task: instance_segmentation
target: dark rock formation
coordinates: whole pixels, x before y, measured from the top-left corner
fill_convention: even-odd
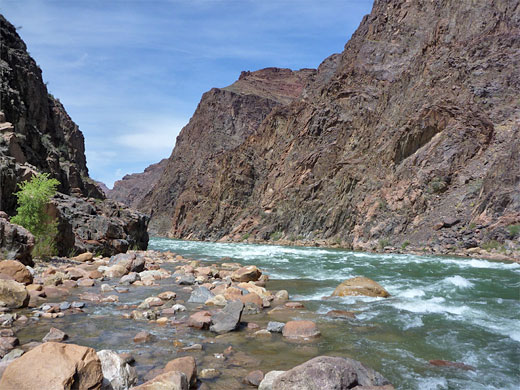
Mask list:
[[[12,195],[17,189],[17,184],[32,177],[36,172],[47,172],[60,181],[59,191],[65,195],[58,195],[55,199],[54,215],[59,217],[59,227],[58,248],[63,255],[73,250],[81,251],[89,248],[92,252],[117,253],[133,246],[143,249],[147,246],[146,217],[126,209],[113,201],[105,202],[103,193],[89,176],[86,163],[83,134],[69,116],[60,102],[49,94],[43,81],[41,69],[30,56],[24,43],[18,35],[15,28],[4,17],[0,15],[0,124],[0,209],[13,216],[16,209],[16,197]]]
[[[130,207],[137,209],[141,201],[148,192],[157,182],[161,176],[169,160],[163,158],[159,163],[153,164],[148,167],[141,173],[137,173],[124,176],[122,179],[115,182],[112,190],[106,188],[105,193],[108,198],[121,202]]]
[[[10,223],[8,220],[0,216],[0,260],[17,260],[24,264],[33,266],[34,264],[32,260],[31,253],[35,243],[34,240],[34,236],[24,228],[18,225]]]
[[[518,236],[507,237],[508,226],[520,223],[520,135],[518,99],[520,88],[520,9],[518,0],[499,0],[491,2],[377,0],[370,15],[366,16],[341,55],[328,58],[317,71],[296,72],[268,70],[243,74],[237,83],[223,90],[215,89],[205,94],[189,124],[183,129],[163,175],[153,190],[141,201],[141,207],[153,212],[151,224],[159,234],[184,238],[239,240],[245,236],[259,240],[279,239],[332,243],[359,249],[374,249],[405,245],[445,252],[483,244],[489,240],[501,240],[513,249],[519,247]],[[461,222],[438,229],[434,228],[448,217]],[[305,86],[294,82],[283,82],[288,78],[299,78]],[[280,79],[271,83],[273,72]]]

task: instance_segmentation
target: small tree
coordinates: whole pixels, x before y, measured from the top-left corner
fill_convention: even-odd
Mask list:
[[[49,177],[49,173],[44,173],[35,175],[30,181],[24,181],[18,185],[20,190],[14,194],[18,200],[17,214],[11,221],[24,227],[30,231],[35,237],[35,246],[32,254],[36,257],[46,258],[57,254],[55,239],[57,235],[57,223],[46,213],[46,207],[56,192],[58,185],[60,184],[58,180]]]

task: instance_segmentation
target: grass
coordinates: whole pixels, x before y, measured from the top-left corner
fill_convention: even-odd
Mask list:
[[[404,241],[401,246],[401,249],[404,250],[410,245],[410,242],[408,241]]]
[[[494,240],[491,240],[486,242],[481,245],[481,248],[487,251],[493,250],[493,249],[497,250],[501,248],[502,248],[502,246],[498,241]]]
[[[390,242],[388,239],[380,239],[379,241],[379,245],[380,249],[384,249],[385,247],[389,246]]]
[[[250,236],[250,233],[246,233],[242,235],[241,240],[243,241],[247,240]]]
[[[516,224],[514,225],[508,225],[506,229],[513,238],[519,235],[520,233],[520,224]]]
[[[284,232],[278,231],[276,231],[270,234],[270,241],[278,241],[282,237],[283,233]]]

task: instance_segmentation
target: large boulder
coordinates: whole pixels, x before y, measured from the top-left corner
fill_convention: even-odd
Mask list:
[[[0,279],[0,301],[5,303],[6,306],[10,308],[18,308],[27,306],[30,298],[29,294],[24,285],[13,280],[8,280]]]
[[[274,379],[272,386],[273,390],[327,389],[342,390],[351,389],[356,386],[381,386],[390,385],[390,382],[377,372],[365,366],[358,361],[347,358],[321,356],[312,359],[281,374]]]
[[[223,309],[211,317],[212,325],[210,326],[210,330],[216,333],[223,334],[235,330],[239,324],[244,307],[244,304],[240,301],[232,301],[227,304]]]
[[[368,278],[360,276],[362,277],[357,277],[346,280],[339,285],[333,292],[332,296],[358,296],[381,297],[385,298],[391,295],[380,285],[376,282]]]
[[[260,383],[258,389],[261,390],[272,390],[273,388],[273,383],[276,378],[282,374],[286,372],[284,371],[271,371],[267,373],[266,373],[264,377]]]
[[[305,339],[314,338],[320,336],[320,333],[315,323],[311,321],[305,320],[299,321],[290,321],[286,323],[283,327],[282,332],[283,336],[292,339]]]
[[[177,371],[170,371],[157,376],[151,380],[139,386],[131,388],[134,390],[188,390],[189,386],[187,378],[185,374],[181,372]]]
[[[256,281],[259,279],[262,274],[262,273],[256,266],[252,265],[250,266],[242,267],[232,273],[231,277],[233,281],[239,282],[243,282]]]
[[[21,226],[9,222],[6,218],[0,217],[0,260],[6,259],[9,260],[17,260],[26,265],[34,266],[34,264],[32,260],[31,253],[35,243],[33,235],[27,230]]]
[[[210,290],[203,286],[199,286],[201,287],[196,288],[191,294],[189,299],[188,300],[189,303],[204,303],[214,296],[214,295]]]
[[[103,376],[102,390],[126,390],[131,386],[137,382],[137,375],[135,369],[132,367],[122,358],[115,352],[110,350],[102,350],[96,353],[100,360],[102,368]]]
[[[136,272],[138,273],[144,271],[145,265],[145,260],[142,256],[135,253],[122,253],[111,257],[108,265],[112,266],[116,265],[126,267],[127,272]]]
[[[55,390],[68,390],[72,389],[83,390],[97,390],[101,388],[103,376],[101,363],[94,349],[78,345],[49,342],[36,347],[12,362],[6,369],[0,381],[0,390],[32,390],[36,389]]]
[[[182,357],[174,359],[167,363],[164,369],[164,372],[177,371],[184,373],[186,375],[188,383],[192,387],[196,385],[197,379],[197,368],[195,359],[191,356],[185,356],[187,357]]]
[[[33,280],[33,276],[29,271],[21,262],[14,260],[4,260],[0,262],[0,274],[6,275],[16,281],[25,285],[31,284]]]

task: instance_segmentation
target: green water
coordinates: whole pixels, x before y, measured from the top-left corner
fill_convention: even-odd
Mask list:
[[[520,265],[483,260],[405,255],[357,253],[332,249],[192,242],[155,238],[150,241],[150,249],[169,250],[189,258],[218,262],[227,257],[244,264],[256,264],[272,277],[267,288],[272,290],[288,289],[292,300],[303,301],[308,311],[278,315],[282,321],[294,318],[311,318],[317,322],[322,334],[320,339],[308,345],[292,345],[275,337],[265,343],[254,340],[236,340],[246,350],[261,361],[263,369],[285,369],[320,354],[339,355],[353,357],[382,372],[399,389],[518,389],[520,381]],[[363,298],[357,297],[325,299],[341,281],[361,274],[377,281],[393,296],[387,299]],[[474,371],[434,367],[427,362],[433,358],[461,362],[476,367]],[[357,313],[356,319],[332,320],[324,315],[331,309],[351,310]],[[269,319],[257,318],[259,325]],[[229,335],[230,341],[241,336]]]

